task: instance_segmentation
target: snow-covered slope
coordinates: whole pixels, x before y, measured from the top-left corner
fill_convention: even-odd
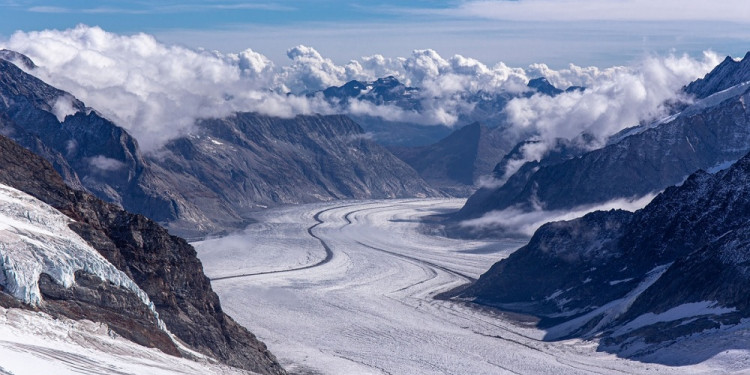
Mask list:
[[[7,309],[0,307],[0,374],[26,375],[49,374],[65,375],[70,374],[151,374],[156,375],[179,374],[225,374],[253,374],[233,367],[205,362],[199,362],[171,356],[153,348],[147,348],[124,339],[116,334],[104,324],[92,322],[87,320],[77,321],[64,318],[54,318],[44,313],[18,309]]]

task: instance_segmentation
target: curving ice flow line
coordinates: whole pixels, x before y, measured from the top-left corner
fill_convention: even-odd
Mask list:
[[[465,274],[455,271],[443,266],[418,258],[372,246],[359,241],[355,241],[358,245],[381,252],[397,257],[408,260],[430,267],[444,271],[444,272],[458,276],[472,282],[476,281],[476,279]],[[349,212],[344,216],[344,220],[348,223],[345,225],[351,225],[352,223],[350,216],[359,212],[369,210],[367,209],[361,209]],[[390,206],[380,206],[379,209],[398,206],[396,205],[392,205]]]
[[[342,208],[349,207],[353,205],[345,205],[341,206],[331,207],[317,212],[312,218],[317,222],[309,227],[307,229],[308,234],[320,242],[325,252],[325,257],[320,261],[314,264],[309,265],[296,268],[272,271],[267,271],[252,273],[248,273],[212,278],[209,280],[214,281],[219,281],[223,280],[248,277],[262,275],[275,274],[299,271],[321,266],[329,262],[333,259],[333,252],[327,243],[322,239],[313,233],[313,229],[324,223],[324,221],[320,219],[320,215],[326,212]]]

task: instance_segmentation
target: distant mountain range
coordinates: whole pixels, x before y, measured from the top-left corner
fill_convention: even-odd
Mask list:
[[[502,128],[489,128],[478,123],[474,123],[458,129],[445,138],[432,145],[417,147],[388,147],[393,153],[415,169],[423,179],[433,186],[452,196],[469,196],[476,188],[477,182],[483,177],[491,173],[498,160],[499,156],[507,153],[513,145],[511,138],[505,135]]]
[[[415,169],[425,181],[449,195],[462,197],[470,195],[476,190],[483,178],[492,174],[503,157],[513,150],[519,140],[523,139],[524,135],[517,132],[508,132],[507,124],[501,120],[504,107],[511,98],[522,96],[529,96],[534,93],[540,93],[544,95],[555,96],[565,92],[550,84],[543,76],[529,81],[528,86],[533,90],[523,95],[513,96],[506,94],[498,96],[493,99],[476,99],[475,117],[481,120],[458,128],[443,138],[431,144],[421,146],[393,144],[382,137],[393,137],[400,134],[406,137],[402,126],[393,124],[383,126],[380,130],[387,135],[375,136],[376,140],[387,145],[388,149]],[[565,91],[585,90],[581,87],[572,86]],[[370,87],[362,82],[353,87]],[[484,125],[488,120],[494,126],[490,127]],[[419,129],[423,135],[425,130]]]
[[[369,82],[353,80],[341,86],[334,86],[318,92],[307,94],[311,96],[320,95],[333,104],[346,108],[354,101],[363,101],[378,105],[390,105],[405,111],[420,113],[426,110],[423,103],[425,99],[423,89],[407,86],[392,76]],[[510,99],[521,97],[529,97],[536,93],[553,96],[564,92],[550,84],[543,76],[532,80],[528,83],[529,91],[522,93],[501,92],[497,93],[482,91],[474,93],[456,93],[456,99],[467,104],[470,110],[459,113],[455,127],[459,129],[466,125],[479,122],[491,128],[501,126],[504,120],[503,110]],[[444,125],[436,124],[418,124],[385,120],[376,116],[360,115],[351,115],[352,119],[361,125],[365,131],[372,134],[375,141],[386,146],[405,147],[421,147],[436,143],[456,130]],[[580,86],[572,86],[565,91],[585,90]]]

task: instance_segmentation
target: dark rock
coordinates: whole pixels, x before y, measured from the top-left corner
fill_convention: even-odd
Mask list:
[[[694,96],[699,99],[705,98],[711,95],[750,80],[750,52],[740,61],[736,61],[729,56],[703,78],[695,81],[684,87],[683,91]]]
[[[689,340],[692,334],[735,324],[750,316],[750,299],[746,292],[750,285],[750,231],[746,224],[750,218],[750,153],[728,169],[712,174],[700,171],[692,175],[680,186],[668,188],[643,209],[632,213],[620,211],[596,212],[572,221],[545,224],[535,233],[529,244],[495,265],[474,284],[461,292],[460,296],[481,303],[540,316],[540,325],[550,330],[549,339],[577,336],[602,338],[601,349],[634,356],[644,355],[679,340]],[[687,304],[720,309],[718,313],[702,310],[664,321],[645,322],[638,317],[661,314]],[[637,349],[629,344],[637,341],[646,344]]]
[[[527,85],[529,87],[533,89],[542,94],[554,97],[564,92],[563,90],[557,88],[553,85],[544,77],[539,77],[530,80]]]
[[[179,356],[180,352],[166,333],[161,330],[154,315],[133,292],[122,287],[118,287],[82,271],[77,271],[75,284],[68,289],[58,284],[48,275],[42,274],[39,281],[39,286],[43,299],[43,310],[55,317],[62,316],[75,320],[86,319],[97,322],[105,322],[108,327],[119,335],[129,340],[144,346],[157,348],[168,354]]]
[[[473,123],[455,131],[445,138],[432,145],[420,147],[390,147],[392,152],[415,169],[425,181],[447,193],[454,196],[468,196],[474,189],[480,178],[489,174],[500,159],[513,146],[509,137],[505,136],[499,128],[490,129],[477,123]]]

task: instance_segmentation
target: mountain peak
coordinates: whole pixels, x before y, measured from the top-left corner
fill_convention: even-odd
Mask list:
[[[21,64],[23,68],[32,69],[36,68],[35,63],[27,56],[15,51],[4,49],[0,49],[0,59],[6,60],[17,65]]]
[[[527,85],[527,86],[536,90],[537,92],[551,96],[555,96],[564,92],[552,85],[545,77],[539,77],[530,80]]]
[[[391,75],[386,77],[377,79],[373,84],[377,86],[394,87],[401,85],[401,82],[395,77]]]
[[[742,60],[738,61],[730,56],[728,56],[710,72],[701,79],[695,81],[682,88],[685,93],[694,95],[698,99],[705,98],[713,94],[745,82],[750,81],[750,52],[748,52]]]

